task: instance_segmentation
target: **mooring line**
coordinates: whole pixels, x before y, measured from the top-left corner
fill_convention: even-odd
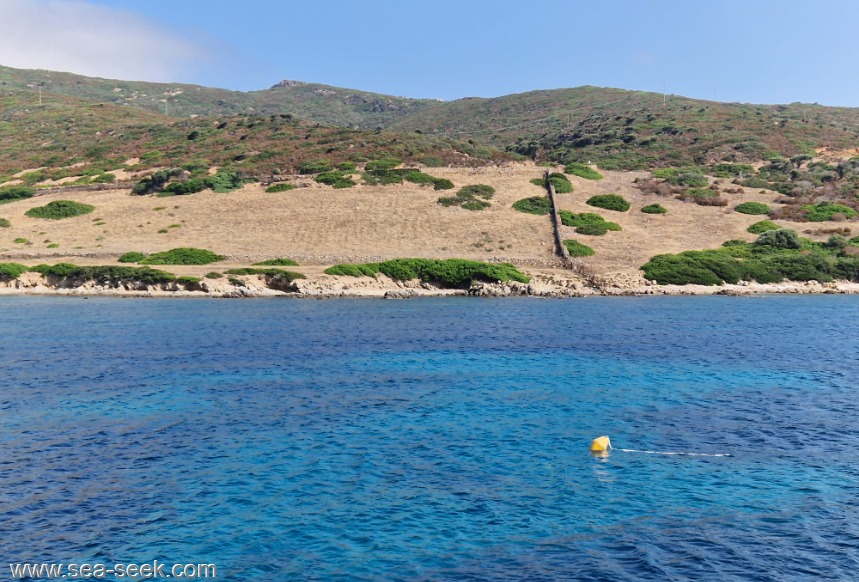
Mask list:
[[[730,457],[730,454],[711,454],[688,452],[666,452],[658,451],[640,450],[617,448],[612,447],[612,451],[617,451],[633,453],[653,454],[660,455],[677,455],[690,456],[713,457]]]

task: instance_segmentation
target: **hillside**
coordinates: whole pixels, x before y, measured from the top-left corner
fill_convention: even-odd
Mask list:
[[[235,115],[179,119],[111,103],[95,103],[71,97],[42,92],[43,105],[38,105],[38,95],[30,89],[0,96],[0,184],[9,181],[13,175],[29,169],[42,169],[40,173],[31,173],[27,181],[32,184],[79,175],[69,168],[85,164],[90,175],[129,169],[125,160],[134,159],[132,171],[169,166],[228,167],[252,177],[266,179],[281,172],[295,172],[303,161],[324,157],[336,163],[394,156],[405,161],[423,161],[431,158],[441,164],[473,165],[512,157],[497,150],[447,138],[389,132],[355,130],[306,122],[289,115]]]
[[[281,81],[267,90],[243,92],[185,84],[130,81],[95,78],[62,72],[16,69],[0,66],[0,90],[12,95],[22,90],[32,97],[34,103],[38,103],[37,93],[40,86],[44,93],[56,94],[95,102],[122,105],[175,117],[186,118],[192,116],[218,116],[242,114],[288,114],[313,122],[363,129],[372,129],[389,126],[398,119],[438,105],[436,101],[403,98],[297,81]]]
[[[106,80],[65,73],[0,68],[0,86],[10,96],[20,95],[37,104],[37,91],[104,103],[127,106],[173,117],[288,114],[310,122],[361,129],[383,129],[457,139],[508,150],[539,161],[550,160],[558,163],[593,162],[606,169],[643,169],[668,166],[703,165],[719,162],[758,162],[778,156],[789,157],[825,148],[839,150],[856,147],[859,142],[859,109],[802,104],[758,105],[713,102],[644,92],[586,86],[568,89],[542,90],[493,98],[468,98],[445,102],[397,97],[297,81],[282,81],[263,91],[240,92],[189,85]]]

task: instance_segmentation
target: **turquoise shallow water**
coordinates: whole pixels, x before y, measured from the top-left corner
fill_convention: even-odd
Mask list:
[[[0,301],[0,334],[4,339],[0,403],[0,553],[3,568],[9,562],[206,562],[218,564],[219,580],[854,580],[859,567],[859,441],[857,299],[846,296],[741,298],[612,298],[562,301],[438,299],[413,301],[163,300],[4,298]],[[664,456],[616,451],[597,459],[586,451],[591,438],[608,433],[617,448],[731,455],[727,457]]]

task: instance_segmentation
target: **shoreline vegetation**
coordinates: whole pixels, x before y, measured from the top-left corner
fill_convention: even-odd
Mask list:
[[[822,283],[817,281],[787,281],[772,283],[745,282],[717,285],[663,285],[629,274],[601,277],[597,280],[578,275],[572,271],[550,270],[528,273],[525,280],[510,279],[504,282],[474,281],[466,285],[450,286],[420,279],[398,280],[378,271],[372,276],[333,275],[327,274],[304,275],[279,269],[229,269],[220,277],[175,276],[163,271],[144,268],[102,267],[83,267],[62,264],[49,267],[41,265],[31,268],[20,265],[21,273],[6,273],[0,280],[0,296],[25,295],[147,297],[196,297],[229,298],[280,297],[327,299],[344,298],[374,298],[399,299],[447,296],[565,298],[611,296],[719,295],[726,296],[746,296],[776,294],[859,294],[859,283],[841,280]],[[141,271],[141,277],[126,271]]]

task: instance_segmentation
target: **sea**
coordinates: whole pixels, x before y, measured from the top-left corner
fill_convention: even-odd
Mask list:
[[[301,580],[618,580],[858,580],[859,562],[859,297],[821,295],[803,296],[516,299],[435,298],[414,300],[146,299],[23,296],[0,298],[0,579],[13,579],[9,563],[215,565],[218,580],[258,581]],[[589,453],[590,441],[606,434],[615,448],[602,455]]]

